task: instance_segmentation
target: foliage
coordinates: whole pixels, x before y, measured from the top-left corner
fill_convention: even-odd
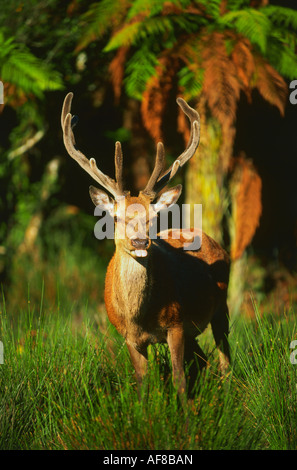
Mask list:
[[[114,329],[106,325],[102,317],[90,318],[86,304],[79,304],[80,316],[73,316],[71,303],[61,301],[49,309],[43,302],[44,290],[40,290],[39,306],[33,307],[28,296],[27,307],[16,316],[2,302],[0,328],[0,337],[4,347],[4,364],[0,368],[0,421],[1,427],[0,446],[2,450],[18,449],[55,450],[81,449],[122,450],[171,450],[226,449],[239,450],[296,449],[296,403],[295,399],[296,367],[289,362],[291,340],[295,338],[293,311],[277,318],[266,313],[262,318],[255,305],[255,319],[238,319],[232,326],[230,338],[232,348],[233,366],[228,376],[222,380],[217,371],[218,359],[208,332],[204,335],[203,348],[207,350],[209,366],[200,376],[193,402],[189,401],[185,414],[181,409],[164,364],[169,359],[167,349],[161,346],[150,350],[150,365],[147,380],[142,392],[142,401],[138,400],[134,376],[127,349]]]
[[[12,263],[12,257],[23,240],[26,229],[35,213],[41,210],[41,192],[44,184],[42,174],[52,156],[48,155],[41,161],[38,170],[40,174],[39,180],[32,181],[33,161],[38,160],[37,144],[46,136],[49,128],[46,103],[51,95],[63,89],[65,76],[71,69],[71,61],[74,57],[73,50],[76,39],[77,30],[74,25],[78,22],[67,15],[65,6],[61,9],[57,0],[21,2],[14,0],[1,4],[0,19],[0,78],[4,84],[4,106],[2,105],[1,127],[5,129],[5,136],[2,132],[0,145],[1,159],[0,164],[1,210],[0,236],[5,244],[5,262],[7,270]],[[3,268],[1,264],[0,275]]]
[[[152,77],[166,74],[173,76],[171,68],[178,73],[178,85],[187,99],[198,98],[202,93],[206,95],[211,112],[222,124],[226,118],[233,122],[240,90],[250,95],[250,90],[256,87],[263,97],[276,106],[283,112],[286,93],[285,84],[278,72],[289,78],[294,78],[297,62],[295,53],[296,39],[296,23],[297,13],[288,8],[274,6],[250,7],[248,2],[224,2],[217,0],[211,2],[197,1],[181,1],[161,2],[137,0],[133,2],[95,2],[83,18],[84,26],[80,47],[85,46],[96,38],[106,37],[107,43],[105,48],[107,52],[122,48],[128,48],[127,60],[121,64],[125,75],[123,82],[129,96],[147,99]],[[166,71],[158,65],[168,57],[172,58],[166,65]],[[152,134],[156,134],[152,128],[148,127]],[[176,71],[176,60],[180,61]],[[110,21],[104,21],[109,14]],[[211,84],[209,77],[216,82]],[[151,94],[157,91],[153,88]],[[149,120],[144,118],[147,125]]]
[[[0,30],[0,40],[1,44],[0,61],[0,75],[7,91],[12,85],[16,89],[18,94],[25,96],[31,93],[37,97],[41,97],[45,90],[54,90],[62,88],[62,81],[59,73],[52,70],[50,66],[35,56],[27,49],[25,45],[16,43],[13,37],[5,38],[4,32]],[[8,104],[10,98],[8,92]]]

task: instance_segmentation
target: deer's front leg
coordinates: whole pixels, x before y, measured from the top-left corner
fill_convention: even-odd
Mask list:
[[[173,379],[173,383],[177,390],[183,406],[185,406],[186,402],[186,383],[184,369],[184,350],[185,346],[184,333],[182,327],[176,327],[172,328],[168,331],[167,340],[171,356]]]
[[[143,378],[146,373],[147,367],[147,359],[146,355],[143,355],[132,346],[127,343],[127,345],[135,371],[136,381],[137,379],[138,390],[138,394],[140,398],[140,391],[142,383]]]

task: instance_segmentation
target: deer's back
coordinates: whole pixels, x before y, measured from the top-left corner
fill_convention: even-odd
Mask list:
[[[171,229],[168,234],[168,239],[159,239],[154,242],[155,248],[153,252],[155,260],[155,277],[159,279],[157,282],[163,291],[169,292],[169,296],[174,299],[173,306],[173,311],[178,304],[179,314],[175,316],[177,320],[187,324],[190,329],[194,324],[202,331],[208,324],[215,311],[226,303],[230,264],[229,256],[221,246],[205,233],[201,234],[202,240],[201,247],[196,251],[184,250],[184,244],[190,242],[182,237],[177,239],[172,237]]]

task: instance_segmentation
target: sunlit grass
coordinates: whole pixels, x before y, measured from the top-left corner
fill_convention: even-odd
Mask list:
[[[297,367],[290,363],[290,341],[296,337],[294,312],[290,312],[281,317],[270,315],[260,317],[255,306],[255,320],[239,318],[232,322],[230,338],[233,362],[229,375],[224,380],[219,376],[217,355],[208,330],[202,343],[209,356],[209,366],[200,376],[196,394],[183,413],[170,380],[165,373],[164,361],[168,359],[166,347],[151,350],[152,358],[142,398],[139,402],[132,366],[123,340],[106,321],[104,316],[97,316],[81,305],[82,318],[74,320],[70,310],[67,314],[67,305],[49,310],[45,308],[33,309],[29,299],[27,307],[16,316],[9,313],[2,301],[0,338],[4,345],[4,364],[0,366],[0,449],[157,449],[295,449],[297,445],[296,421],[297,417],[296,400]]]

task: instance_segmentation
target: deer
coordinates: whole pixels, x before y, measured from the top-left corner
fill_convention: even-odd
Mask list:
[[[158,216],[159,212],[170,207],[177,202],[182,190],[182,185],[163,190],[177,173],[193,156],[198,148],[200,137],[200,120],[198,112],[179,96],[177,103],[190,121],[190,135],[187,147],[175,160],[168,170],[164,172],[165,160],[165,152],[163,142],[158,142],[156,150],[155,166],[145,187],[137,196],[132,196],[130,191],[124,189],[123,176],[123,154],[120,141],[115,143],[115,180],[98,169],[95,158],[89,159],[76,147],[72,124],[76,117],[71,114],[73,93],[69,92],[65,98],[62,109],[61,120],[64,144],[68,153],[105,191],[93,186],[88,187],[92,202],[111,216],[114,220],[114,234],[115,250],[106,272],[104,298],[108,319],[125,340],[135,372],[136,382],[140,391],[147,371],[148,361],[148,346],[158,343],[167,343],[170,352],[173,384],[183,403],[188,392],[185,367],[189,367],[190,380],[195,383],[200,370],[207,361],[206,357],[198,343],[197,338],[210,323],[219,357],[219,367],[223,376],[227,373],[230,363],[230,350],[228,341],[229,325],[229,315],[227,301],[227,292],[229,279],[230,259],[226,251],[208,235],[201,230],[201,243],[199,249],[185,250],[185,244],[190,239],[183,236],[177,237],[174,228],[168,229],[167,238],[162,237],[150,238],[149,228],[153,206],[153,218]],[[131,221],[138,226],[137,236],[127,236],[126,229]],[[122,217],[135,205],[142,205],[143,211],[130,211],[128,217]]]

